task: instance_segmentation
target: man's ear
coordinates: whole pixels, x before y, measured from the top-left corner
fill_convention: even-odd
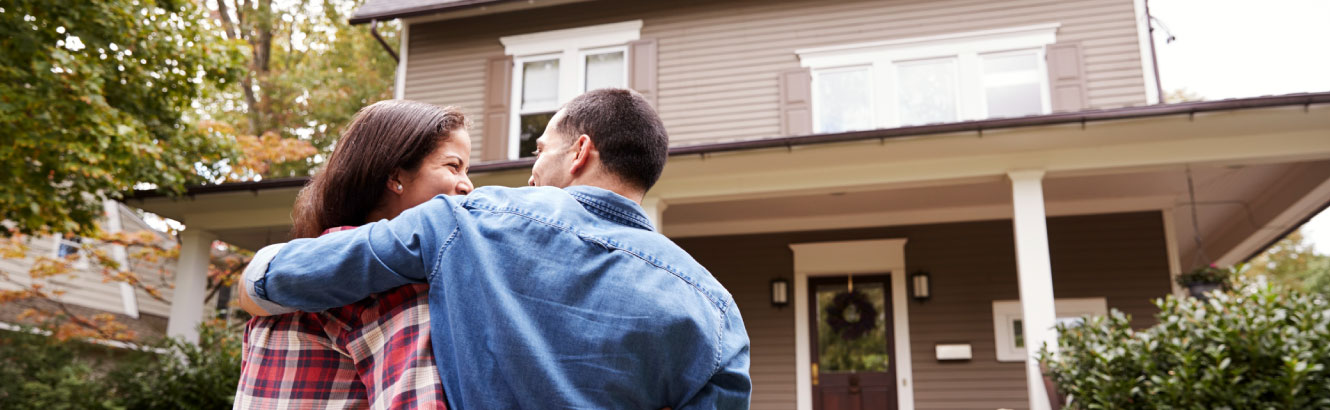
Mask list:
[[[588,135],[582,134],[572,143],[573,159],[568,172],[575,177],[588,169],[592,162],[592,157],[596,150],[592,141]]]

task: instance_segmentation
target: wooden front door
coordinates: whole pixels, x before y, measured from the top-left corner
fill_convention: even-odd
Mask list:
[[[809,278],[811,368],[814,410],[860,410],[897,409],[895,374],[890,280],[888,275],[854,276]]]

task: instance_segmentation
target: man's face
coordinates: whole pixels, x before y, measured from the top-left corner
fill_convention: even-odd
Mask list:
[[[536,140],[537,148],[537,158],[532,170],[532,175],[527,183],[532,186],[552,186],[562,188],[570,186],[573,177],[570,171],[573,155],[573,151],[571,145],[572,137],[561,134],[558,130],[558,125],[564,116],[564,111],[560,110],[552,117],[542,135]]]

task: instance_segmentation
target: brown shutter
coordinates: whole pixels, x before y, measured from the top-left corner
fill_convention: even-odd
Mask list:
[[[513,61],[512,56],[497,56],[487,59],[486,64],[485,97],[483,117],[483,127],[481,160],[485,161],[504,160],[508,157],[510,100],[512,83]]]
[[[1046,46],[1046,55],[1052,108],[1053,112],[1071,112],[1084,110],[1088,106],[1085,87],[1085,79],[1079,43],[1061,43]]]
[[[628,84],[630,88],[642,94],[652,105],[658,109],[657,102],[658,98],[657,85],[658,52],[656,39],[645,39],[629,42],[628,46],[629,51]]]
[[[812,133],[811,88],[811,71],[806,68],[782,71],[778,74],[780,90],[780,115],[782,135],[804,135]]]

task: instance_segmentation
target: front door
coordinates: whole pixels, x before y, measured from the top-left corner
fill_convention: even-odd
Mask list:
[[[814,410],[841,410],[896,409],[895,374],[890,283],[888,275],[854,276],[809,278],[810,318],[814,318],[810,331],[811,368]]]

